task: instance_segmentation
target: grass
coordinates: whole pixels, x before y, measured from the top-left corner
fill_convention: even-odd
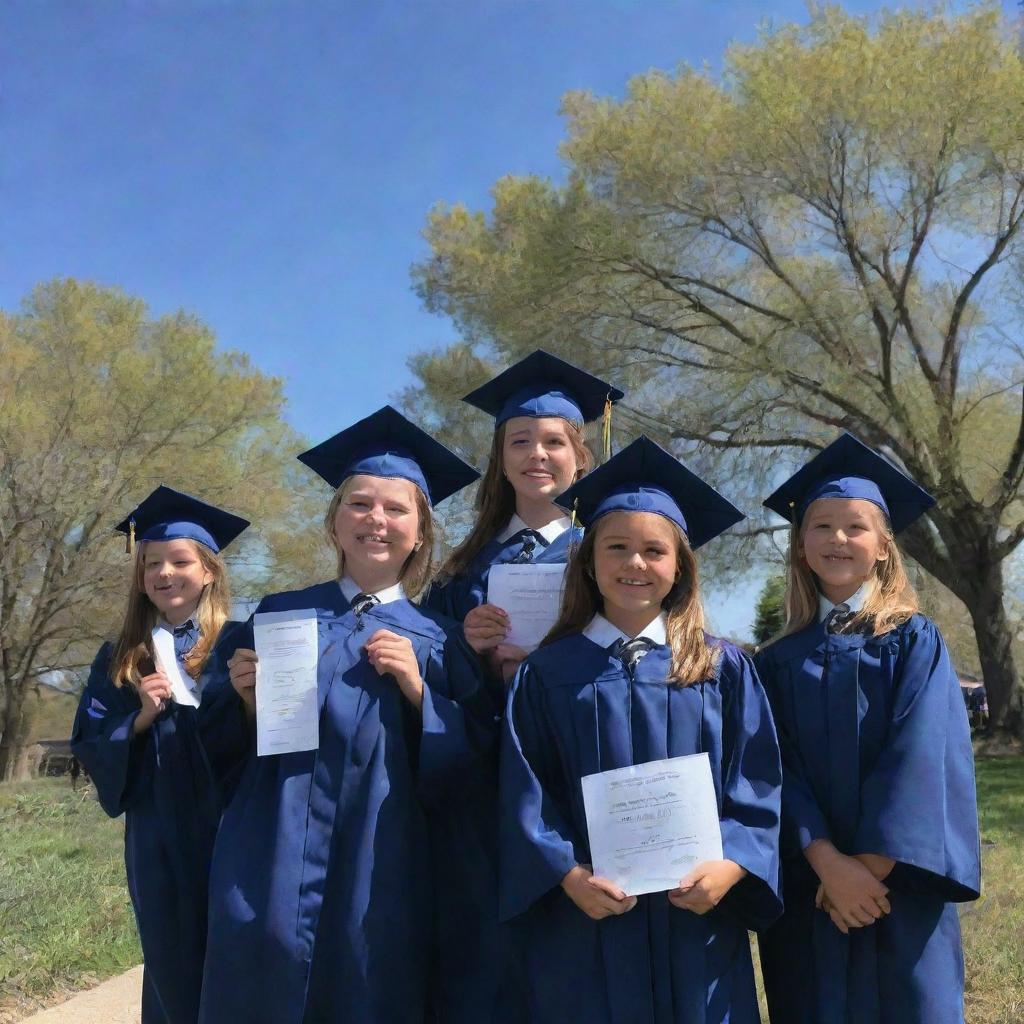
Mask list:
[[[978,902],[962,907],[961,914],[966,959],[966,1017],[968,1024],[1019,1024],[1024,1018],[1024,756],[1000,756],[979,759],[977,763],[978,794],[983,845],[983,896]]]
[[[134,918],[126,887],[123,857],[123,822],[108,819],[89,791],[73,793],[67,779],[44,779],[0,786],[0,1024],[7,1024],[34,1010],[137,964],[141,958]]]
[[[124,876],[122,822],[107,819],[89,791],[73,793],[66,779],[46,779],[0,786],[0,1024],[11,1024],[30,1012],[139,963],[141,957]],[[961,907],[966,963],[966,1019],[969,1024],[1019,1024],[1024,1018],[1024,756],[979,757],[977,771],[984,868],[984,894],[978,902]]]
[[[965,1016],[967,1024],[1020,1024],[1024,1019],[1024,755],[978,756],[976,769],[983,865],[983,895],[977,902],[960,906],[965,958]],[[752,942],[762,1019],[768,1021],[757,955],[757,942]]]

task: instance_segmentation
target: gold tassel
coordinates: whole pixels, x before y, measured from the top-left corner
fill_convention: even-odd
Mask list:
[[[570,529],[573,533],[567,560],[570,561],[574,558],[579,546],[579,541],[576,535],[575,531],[579,524],[577,513],[578,505],[578,498],[575,498],[570,513]]]
[[[611,421],[613,404],[610,395],[607,395],[603,413],[602,430],[603,454],[603,461],[607,461],[611,456]]]
[[[134,553],[135,543],[135,523],[134,519],[129,519],[128,531],[126,539],[126,553],[131,556]]]

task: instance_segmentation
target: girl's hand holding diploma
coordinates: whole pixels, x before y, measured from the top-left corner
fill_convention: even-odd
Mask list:
[[[411,640],[385,629],[379,629],[370,638],[365,646],[370,663],[380,675],[390,674],[394,676],[403,694],[415,708],[421,709],[423,700],[423,682],[416,659]]]
[[[593,920],[600,920],[613,915],[621,915],[636,907],[637,898],[628,896],[618,887],[608,880],[595,875],[587,865],[577,865],[562,878],[561,887],[579,908]]]
[[[244,703],[249,717],[255,716],[256,710],[256,701],[255,694],[257,657],[256,652],[250,649],[238,648],[228,661],[229,675],[233,687]]]
[[[510,683],[521,663],[527,657],[528,652],[522,648],[511,644],[502,643],[493,649],[493,653],[498,669],[497,674],[506,684]]]
[[[164,706],[164,702],[171,699],[171,682],[161,669],[156,671],[142,678],[138,685],[138,691],[142,706],[133,723],[133,736],[149,728]]]
[[[669,891],[668,896],[669,901],[673,906],[702,915],[715,907],[734,885],[746,877],[747,871],[734,861],[728,860],[702,862],[681,880],[677,889]]]
[[[467,642],[479,654],[491,650],[503,642],[509,631],[509,621],[507,613],[496,605],[485,603],[470,610],[465,617],[463,628]]]

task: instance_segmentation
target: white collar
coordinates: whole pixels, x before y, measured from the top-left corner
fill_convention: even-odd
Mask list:
[[[535,529],[531,527],[517,514],[513,514],[506,528],[498,535],[497,540],[503,544],[521,531],[529,529],[538,534],[544,540],[546,544],[550,544],[571,526],[570,516],[563,516],[550,522],[543,527]]]
[[[369,595],[377,598],[378,602],[383,605],[398,600],[404,599],[405,595],[401,582]],[[344,596],[350,603],[359,594],[363,592],[351,577],[346,575],[338,582]]]
[[[583,635],[599,646],[607,648],[620,639],[627,641],[634,638],[628,636],[601,614],[597,614],[583,631]],[[667,641],[667,614],[663,611],[639,632],[638,637],[644,637],[658,645],[665,645]]]
[[[856,614],[862,610],[867,594],[867,584],[865,583],[852,595],[841,604],[845,605],[850,613]],[[832,610],[838,606],[832,602],[823,594],[819,592],[819,621],[823,621]]]

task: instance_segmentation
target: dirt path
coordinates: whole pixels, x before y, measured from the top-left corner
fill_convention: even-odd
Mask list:
[[[92,989],[78,994],[66,1002],[35,1014],[23,1020],[21,1024],[139,1024],[140,1020],[142,977],[142,967],[138,966],[117,977],[112,978]]]

